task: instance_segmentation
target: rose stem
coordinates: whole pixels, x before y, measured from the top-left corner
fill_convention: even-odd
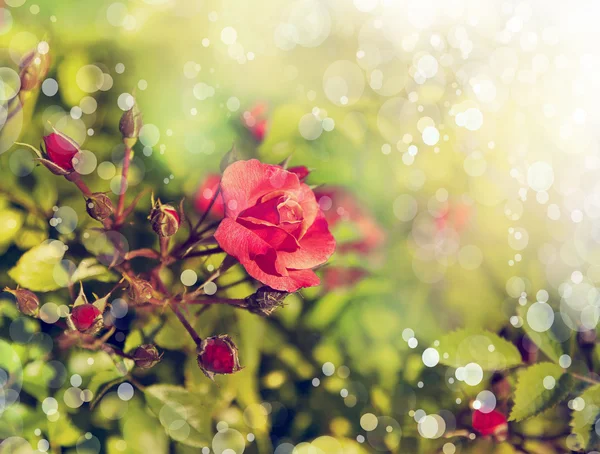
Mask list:
[[[200,227],[207,217],[210,212],[219,194],[221,189],[221,185],[219,184],[205,212],[199,220],[193,230],[194,232]]]
[[[159,237],[160,249],[160,255],[161,261],[163,261],[168,257],[169,253],[169,245],[170,237],[161,237],[163,236]]]
[[[197,304],[201,305],[224,304],[237,307],[243,308],[247,308],[247,305],[244,299],[217,298],[212,298],[208,299],[201,299],[183,300],[182,303],[195,305]]]
[[[179,320],[186,329],[196,344],[197,345],[201,344],[202,340],[198,334],[194,329],[176,306],[172,304],[170,304],[171,309],[175,314]]]
[[[203,251],[198,251],[187,254],[184,258],[188,258],[199,257],[216,254],[224,252],[220,247],[214,247],[216,248],[201,250]]]
[[[122,177],[121,184],[126,186],[128,175],[132,149],[126,145],[125,148],[125,153],[122,170]],[[120,192],[116,214],[116,224],[121,225],[124,208],[125,196],[126,188]]]
[[[90,195],[91,191],[83,181],[78,173],[75,172],[64,176],[66,179],[74,183],[86,197]]]

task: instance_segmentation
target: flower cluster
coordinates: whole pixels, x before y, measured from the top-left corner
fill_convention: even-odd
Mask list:
[[[334,252],[336,243],[329,229],[328,217],[323,211],[313,190],[305,181],[310,171],[302,166],[287,168],[287,164],[275,165],[263,163],[256,159],[239,160],[234,149],[222,159],[220,175],[214,174],[207,178],[194,202],[195,211],[201,215],[196,221],[187,214],[183,199],[179,204],[164,203],[152,196],[151,210],[148,214],[148,226],[154,233],[158,246],[129,251],[120,259],[109,264],[122,278],[111,292],[90,302],[82,285],[66,319],[66,329],[58,342],[64,349],[74,346],[105,351],[112,355],[132,360],[136,367],[147,369],[159,362],[163,355],[151,344],[144,344],[127,353],[108,342],[115,329],[105,322],[111,298],[118,292],[134,307],[146,310],[169,307],[196,343],[197,364],[210,379],[219,374],[230,374],[241,370],[237,347],[231,337],[225,334],[202,337],[187,319],[187,306],[197,304],[225,304],[267,317],[281,306],[288,294],[321,283],[315,269],[325,264]],[[108,193],[91,191],[76,168],[81,154],[80,146],[71,138],[55,129],[43,138],[41,150],[27,144],[36,153],[38,162],[59,177],[63,177],[75,185],[84,197],[86,210],[91,218],[102,223],[100,230],[107,233],[122,231],[143,193],[139,194],[127,206],[125,190],[114,203]],[[161,271],[196,257],[215,255],[224,258],[217,270],[192,292],[174,293],[161,278]],[[204,290],[208,285],[236,264],[242,265],[249,279],[262,285],[255,293],[241,299],[232,299]],[[139,107],[135,104],[122,116],[119,126],[125,148],[121,177],[126,181],[133,150],[143,125]],[[40,302],[36,294],[24,288],[5,289],[12,293],[21,312],[34,317],[39,317]],[[258,111],[244,120],[258,141],[264,137],[266,121]],[[150,271],[137,271],[131,261],[135,259],[142,259],[150,265]]]

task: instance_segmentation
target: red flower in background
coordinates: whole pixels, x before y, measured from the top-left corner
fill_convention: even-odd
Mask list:
[[[316,200],[313,192],[306,184],[301,183],[297,175],[278,166],[265,164],[254,159],[247,161],[236,161],[224,171],[221,183],[221,191],[225,207],[225,216],[214,235],[221,248],[238,260],[251,276],[274,289],[290,292],[319,284],[319,279],[312,269],[326,262],[335,250],[335,241],[329,230],[327,221]]]
[[[72,161],[75,156],[79,153],[79,149],[77,145],[60,134],[52,133],[43,137],[46,152],[46,156],[49,161],[57,166],[62,170],[66,172],[70,172],[74,170],[74,167]]]
[[[460,203],[449,206],[435,219],[437,230],[440,231],[448,227],[452,227],[456,231],[460,233],[466,226],[471,216],[471,209],[467,204]]]
[[[209,206],[217,191],[220,183],[221,177],[217,174],[209,174],[198,189],[195,196],[194,205],[197,212],[204,213],[208,210]],[[213,217],[222,218],[224,215],[223,197],[217,197],[212,206],[210,213]]]
[[[366,277],[369,273],[365,269],[354,267],[329,266],[324,268],[323,273],[323,278],[324,286],[327,291],[343,288],[354,287],[357,283],[359,281]]]
[[[500,439],[505,438],[508,430],[508,425],[506,416],[497,410],[493,410],[489,413],[485,413],[479,410],[475,410],[472,415],[472,428],[483,436],[494,436]]]
[[[266,134],[268,122],[266,117],[267,109],[267,105],[264,103],[257,103],[253,108],[248,111],[245,111],[242,116],[242,122],[252,135],[257,142],[262,142]]]
[[[360,205],[356,198],[345,189],[337,187],[315,190],[315,195],[321,207],[330,226],[333,226],[342,221],[349,221],[357,231],[359,239],[339,245],[338,252],[345,252],[356,251],[362,253],[366,253],[382,244],[385,239],[385,233],[377,223],[370,213]]]

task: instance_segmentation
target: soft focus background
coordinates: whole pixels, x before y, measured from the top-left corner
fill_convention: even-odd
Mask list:
[[[0,439],[19,436],[40,451],[91,453],[353,453],[374,452],[419,453],[522,452],[507,444],[452,435],[470,429],[470,405],[482,391],[492,389],[492,368],[480,367],[462,382],[436,349],[440,338],[456,329],[494,332],[512,341],[526,357],[538,350],[523,334],[552,332],[558,342],[569,344],[579,331],[595,330],[600,314],[600,200],[598,130],[599,60],[596,3],[579,1],[365,0],[217,1],[201,0],[0,0],[0,200],[0,286],[15,285],[7,273],[25,251],[50,238],[69,243],[75,233],[92,226],[79,195],[64,181],[33,165],[31,152],[12,143],[16,140],[37,145],[52,124],[91,151],[79,169],[93,190],[119,192],[122,155],[118,121],[135,96],[146,124],[136,149],[128,192],[149,184],[162,199],[176,202],[185,195],[191,211],[198,188],[233,144],[246,156],[277,164],[291,155],[291,164],[312,168],[308,182],[331,192],[320,204],[334,217],[337,242],[358,246],[340,249],[321,273],[325,285],[288,297],[286,306],[268,319],[217,307],[198,318],[197,329],[205,335],[227,332],[239,343],[243,371],[212,384],[196,368],[189,341],[168,314],[146,315],[144,333],[134,322],[133,312],[115,315],[120,345],[137,345],[149,331],[166,358],[139,382],[181,385],[194,394],[196,413],[163,411],[156,401],[149,412],[143,393],[130,385],[111,388],[93,411],[79,396],[86,389],[95,394],[117,376],[107,355],[83,351],[59,352],[51,324],[19,316],[7,294],[0,294],[0,360],[4,369],[22,370],[20,387],[0,390]],[[18,61],[41,43],[53,63],[40,91],[29,97],[22,113],[6,125],[6,105],[18,88]],[[561,432],[566,415],[562,409],[526,422],[517,430],[535,436]],[[68,301],[65,292],[43,294],[49,322]],[[230,292],[239,298],[253,291],[246,283]],[[143,224],[150,201],[143,199],[137,219]],[[198,261],[192,272],[205,275],[211,264]],[[77,267],[86,251],[72,251],[71,266]],[[171,276],[174,287],[185,285],[179,271]],[[132,250],[139,239],[125,234]],[[525,452],[555,452],[546,446]]]

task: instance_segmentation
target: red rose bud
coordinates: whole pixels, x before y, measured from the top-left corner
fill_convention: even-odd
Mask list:
[[[54,173],[60,175],[65,175],[74,171],[72,160],[79,152],[79,146],[73,141],[65,136],[55,132],[43,137],[44,142],[46,159],[41,162]]]
[[[178,231],[180,224],[180,217],[176,209],[172,206],[167,204],[163,205],[159,200],[150,213],[150,219],[153,230],[161,237],[169,237],[173,235]]]
[[[266,118],[267,108],[266,104],[262,103],[258,103],[249,111],[243,113],[243,123],[250,132],[255,140],[258,142],[262,142],[266,134],[268,123]]]
[[[101,330],[103,326],[103,321],[102,314],[99,309],[92,304],[86,303],[74,307],[70,315],[74,327],[79,331],[88,334],[94,334]]]
[[[297,167],[292,167],[287,169],[288,171],[293,173],[297,175],[300,181],[304,181],[308,176],[310,174],[310,170],[307,167],[303,166],[295,166]]]
[[[21,91],[29,91],[38,87],[46,77],[50,66],[50,57],[49,53],[42,54],[37,50],[28,53],[20,62],[20,73]]]
[[[153,294],[153,288],[151,284],[147,281],[140,278],[129,278],[129,298],[133,304],[142,304],[147,302],[152,298]]]
[[[131,356],[135,362],[136,366],[142,369],[147,369],[151,368],[161,361],[162,357],[155,345],[149,344],[143,344],[135,349]]]
[[[94,219],[101,221],[105,220],[107,218],[112,214],[114,210],[112,202],[106,194],[102,193],[92,193],[86,200],[86,210],[89,215]]]
[[[282,306],[285,299],[289,294],[288,292],[275,290],[267,286],[263,286],[257,290],[254,294],[247,297],[246,299],[247,309],[252,312],[260,315],[269,316],[278,308]]]
[[[4,288],[4,291],[10,293],[15,297],[17,306],[20,312],[26,315],[36,317],[38,316],[40,303],[38,297],[32,292],[28,290],[24,289],[20,289],[12,290],[8,288]]]
[[[215,374],[229,374],[234,373],[240,370],[237,348],[228,335],[221,335],[204,339],[198,347],[198,355],[197,360],[199,366],[208,378],[213,379]]]
[[[119,129],[126,145],[130,148],[136,143],[143,125],[142,115],[136,103],[134,103],[133,107],[123,114],[120,120]]]
[[[505,415],[496,410],[486,413],[475,409],[472,415],[472,428],[483,436],[493,436],[498,441],[502,441],[506,439],[508,431],[508,424]]]

